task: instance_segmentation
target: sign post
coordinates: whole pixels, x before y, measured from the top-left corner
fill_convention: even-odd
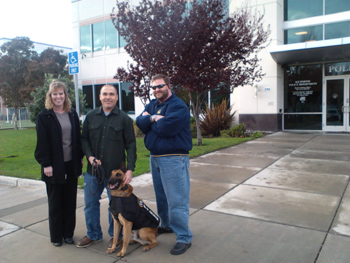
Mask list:
[[[77,74],[79,73],[79,69],[78,52],[76,51],[72,52],[70,52],[68,57],[69,61],[69,73],[70,75],[74,75],[75,96],[76,104],[76,110],[79,117],[80,115],[80,110],[78,86],[78,79]]]

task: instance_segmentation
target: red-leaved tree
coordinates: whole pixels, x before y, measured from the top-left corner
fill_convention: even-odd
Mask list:
[[[181,0],[154,1],[150,0],[142,0],[138,6],[132,6],[127,2],[117,0],[116,6],[111,15],[114,24],[119,33],[127,42],[125,49],[133,60],[126,68],[118,68],[115,78],[133,83],[130,89],[146,103],[150,98],[150,77],[158,73],[168,74],[171,79],[172,86],[175,87],[175,92],[180,92],[188,96],[192,113],[196,121],[197,131],[197,145],[202,145],[202,138],[199,118],[203,101],[210,90],[217,89],[222,93],[231,93],[235,87],[251,84],[260,80],[263,75],[257,55],[258,51],[265,47],[269,34],[269,29],[263,29],[263,15],[257,14],[253,15],[245,8],[229,16],[225,0],[195,0],[191,1]]]

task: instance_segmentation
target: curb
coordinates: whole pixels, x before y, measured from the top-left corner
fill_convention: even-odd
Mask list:
[[[5,185],[7,185],[17,187],[45,187],[45,183],[42,181],[30,179],[25,179],[12,177],[0,175],[0,184]]]

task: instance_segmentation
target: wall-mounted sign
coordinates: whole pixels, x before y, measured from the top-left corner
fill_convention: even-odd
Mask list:
[[[344,75],[350,75],[350,62],[341,62],[337,63],[329,63],[325,64],[325,76],[329,76]]]

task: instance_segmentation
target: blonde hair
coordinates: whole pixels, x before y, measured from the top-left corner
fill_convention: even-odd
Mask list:
[[[65,99],[63,107],[65,112],[70,112],[71,108],[71,102],[68,96],[68,91],[66,85],[62,82],[55,80],[53,80],[50,85],[49,88],[49,89],[46,95],[45,106],[46,109],[53,109],[54,105],[51,97],[52,93],[58,89],[62,89],[65,95]]]

